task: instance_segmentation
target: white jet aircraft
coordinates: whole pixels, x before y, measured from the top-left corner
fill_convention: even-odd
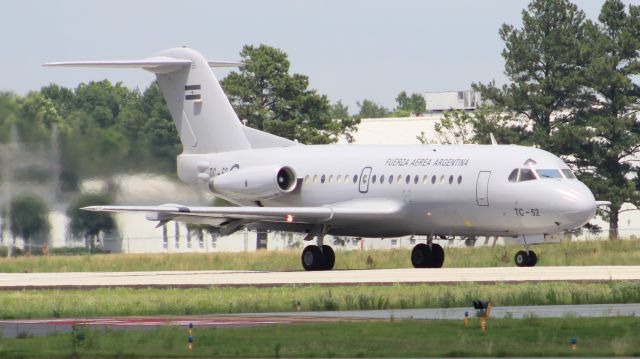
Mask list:
[[[534,266],[538,260],[536,254],[529,249],[527,238],[558,233],[582,226],[594,217],[598,203],[591,192],[560,158],[540,149],[511,145],[304,145],[242,125],[219,84],[210,67],[243,65],[239,63],[207,61],[200,53],[188,48],[173,48],[141,60],[92,61],[48,63],[44,66],[141,68],[155,74],[180,136],[184,152],[177,157],[178,176],[187,184],[206,188],[215,195],[237,205],[232,207],[209,207],[169,204],[157,206],[90,206],[87,210],[105,212],[141,212],[162,224],[172,220],[213,225],[227,235],[242,227],[305,232],[307,241],[317,237],[317,245],[305,246],[300,259],[305,270],[330,270],[334,267],[335,255],[331,247],[322,243],[326,234],[363,237],[427,236],[427,243],[416,244],[411,253],[412,265],[421,268],[440,268],[444,261],[444,250],[431,240],[437,236],[496,236],[521,238],[527,249],[516,254],[515,261],[518,266]]]

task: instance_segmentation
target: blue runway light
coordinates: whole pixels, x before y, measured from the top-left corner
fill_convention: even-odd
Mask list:
[[[193,328],[193,324],[191,321],[188,325],[189,329],[192,329]]]
[[[188,338],[188,343],[193,343],[193,336],[189,335]]]

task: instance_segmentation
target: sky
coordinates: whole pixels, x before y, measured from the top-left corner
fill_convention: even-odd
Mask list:
[[[153,74],[139,70],[43,68],[42,63],[54,61],[127,59],[145,58],[166,48],[188,46],[200,52],[209,60],[238,61],[240,51],[245,44],[264,44],[280,48],[289,55],[292,72],[308,75],[311,86],[334,102],[340,100],[356,113],[358,100],[369,99],[390,108],[395,107],[395,98],[401,90],[418,93],[469,89],[471,83],[495,80],[500,84],[508,81],[503,73],[504,62],[500,54],[504,45],[497,32],[503,23],[521,26],[521,13],[529,1],[504,0],[380,1],[337,0],[207,1],[136,1],[128,0],[90,1],[51,1],[13,0],[0,5],[0,32],[3,44],[0,53],[0,91],[12,91],[22,95],[52,83],[75,88],[79,83],[105,79],[144,89],[154,80]],[[596,19],[603,1],[574,1],[591,18]],[[215,70],[217,77],[223,77],[229,70]]]

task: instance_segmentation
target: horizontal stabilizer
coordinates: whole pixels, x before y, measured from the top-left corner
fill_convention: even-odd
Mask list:
[[[139,68],[147,70],[154,73],[169,73],[177,70],[192,63],[192,61],[187,59],[180,59],[162,56],[158,56],[139,60],[114,60],[92,61],[53,62],[46,63],[42,66],[51,67],[80,67],[103,68]],[[242,67],[244,64],[240,62],[214,61],[207,61],[208,65],[212,67]]]

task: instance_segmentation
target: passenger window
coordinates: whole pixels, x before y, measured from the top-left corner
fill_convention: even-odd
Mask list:
[[[450,175],[449,180],[449,184],[453,184],[453,179],[454,179],[453,175]]]
[[[519,174],[518,182],[534,180],[538,179],[537,178],[533,170],[526,168],[522,168],[524,169],[520,169]]]
[[[434,174],[431,179],[431,183],[434,184],[436,183],[436,177]]]
[[[318,181],[318,177],[319,176],[315,175],[313,177],[313,183],[317,183]]]
[[[385,177],[386,176],[382,175],[380,177],[380,183],[383,184],[384,182]]]
[[[428,177],[429,176],[425,175],[423,177],[423,184],[427,184],[428,182]]]
[[[460,185],[462,181],[462,177],[463,176],[459,175],[457,181],[458,184]]]
[[[372,184],[373,183],[376,183],[376,177],[377,179],[376,175],[373,175],[371,179]]]
[[[442,184],[444,183],[445,176],[443,175],[441,175],[440,178],[439,183]]]
[[[405,180],[406,184],[409,184],[410,180],[410,175],[406,175]]]
[[[331,183],[333,180],[333,175],[330,175],[328,179],[328,183]]]
[[[354,175],[353,178],[353,182],[354,184],[357,183],[358,177],[358,175]]]
[[[514,169],[510,174],[508,178],[508,181],[511,182],[517,182],[518,176],[518,169]]]
[[[393,175],[390,175],[388,179],[389,184],[392,184],[393,180]]]
[[[322,184],[323,183],[325,182],[325,177],[326,179],[325,175],[322,175],[320,180]]]
[[[396,181],[397,184],[400,184],[402,179],[402,176],[400,175],[398,175]]]
[[[415,175],[414,180],[414,184],[417,184],[419,180],[419,176],[417,175]]]
[[[308,175],[306,175],[304,181],[305,184],[308,184],[310,180],[310,176]]]
[[[337,175],[336,180],[337,183],[340,183],[342,178],[341,179],[341,175]]]

